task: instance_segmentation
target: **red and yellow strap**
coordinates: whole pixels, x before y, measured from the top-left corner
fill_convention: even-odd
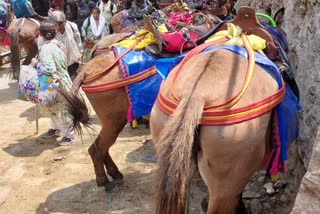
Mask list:
[[[148,32],[145,32],[145,33],[138,35],[138,37],[136,41],[128,48],[116,57],[116,58],[104,71],[97,73],[93,73],[94,71],[89,74],[84,80],[83,83],[86,84],[95,80],[101,77],[107,73],[112,67],[116,65],[121,58],[129,52],[141,41],[145,38]]]
[[[269,111],[281,102],[284,96],[285,92],[285,84],[282,78],[282,87],[272,95],[257,102],[244,107],[229,109],[238,102],[245,92],[252,78],[253,71],[255,60],[254,52],[246,36],[242,35],[241,37],[246,48],[248,52],[249,59],[248,67],[248,71],[243,85],[239,93],[235,96],[223,103],[222,104],[206,106],[204,109],[203,115],[200,124],[207,125],[222,125],[235,123],[251,119],[258,116],[263,114]],[[163,82],[157,99],[157,104],[160,109],[166,114],[171,115],[175,110],[179,104],[179,100],[173,95],[171,90],[171,97],[169,92],[169,99],[162,93]],[[199,45],[197,49],[202,49]],[[177,68],[179,69],[183,66],[181,65]],[[177,73],[174,78],[176,80]],[[180,69],[176,72],[179,73]]]
[[[82,85],[82,88],[84,92],[89,93],[99,92],[103,91],[110,90],[127,86],[134,83],[138,82],[147,78],[157,73],[157,72],[154,66],[153,66],[139,73],[125,78],[113,81],[106,82],[98,84],[88,85]]]

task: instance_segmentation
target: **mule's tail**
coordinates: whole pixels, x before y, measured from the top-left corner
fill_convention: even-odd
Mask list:
[[[83,97],[81,95],[79,91],[81,85],[84,79],[85,75],[84,73],[80,71],[75,79],[74,79],[72,87],[70,91],[71,92],[69,92],[65,90],[59,90],[59,94],[63,96],[67,110],[72,117],[73,119],[73,126],[76,131],[82,135],[82,131],[81,124],[82,124],[86,127],[90,127],[91,118],[90,117],[90,112]]]
[[[11,62],[12,74],[14,79],[18,79],[19,78],[20,68],[20,52],[19,35],[20,28],[19,25],[21,24],[22,20],[23,19],[18,19],[20,20],[17,20],[14,26],[9,32],[10,49],[11,53]]]
[[[192,88],[186,90],[190,90],[186,96],[182,98],[177,108],[166,124],[160,135],[159,144],[158,161],[158,168],[157,183],[155,192],[156,210],[156,214],[179,214],[184,213],[186,197],[186,191],[191,177],[193,157],[193,149],[195,130],[202,116],[204,104],[204,99],[194,93],[194,90],[197,84]]]

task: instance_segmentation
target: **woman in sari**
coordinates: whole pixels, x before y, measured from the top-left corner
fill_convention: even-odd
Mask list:
[[[40,24],[40,35],[43,39],[44,43],[40,48],[39,53],[39,59],[33,59],[31,65],[37,68],[40,84],[40,92],[43,88],[43,93],[53,93],[46,87],[50,86],[54,90],[60,89],[69,91],[72,85],[72,82],[67,71],[67,62],[66,51],[62,43],[54,39],[56,33],[55,28],[55,24],[47,21]],[[51,118],[51,128],[45,133],[40,136],[44,138],[49,138],[63,136],[62,140],[58,142],[58,145],[66,145],[71,143],[76,140],[76,136],[72,127],[72,119],[65,107],[64,100],[59,93],[55,93],[52,104],[48,105],[42,104],[40,106],[42,114]],[[55,88],[51,86],[55,84]]]

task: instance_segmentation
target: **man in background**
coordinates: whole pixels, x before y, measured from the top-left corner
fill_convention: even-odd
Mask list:
[[[107,34],[112,34],[113,32],[111,25],[111,19],[114,14],[117,13],[117,8],[116,4],[111,1],[113,0],[100,0],[97,4],[97,6],[100,10],[101,14],[105,19],[107,24],[108,24],[109,28],[109,33]]]
[[[66,55],[67,55],[68,72],[72,81],[76,77],[79,66],[80,65],[82,44],[81,38],[77,25],[74,23],[66,20],[65,15],[62,11],[54,11],[50,17],[50,20],[54,22],[56,26],[56,30],[57,32],[55,38],[55,39],[59,41],[63,44],[67,51]],[[42,46],[41,45],[42,42],[38,42],[38,46]]]

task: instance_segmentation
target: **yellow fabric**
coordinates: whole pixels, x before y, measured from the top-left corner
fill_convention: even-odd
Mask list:
[[[157,28],[159,32],[163,33],[168,32],[168,30],[165,25],[166,24],[162,24],[157,27]]]
[[[138,36],[146,32],[148,32],[148,33],[143,40],[138,43],[134,48],[134,50],[139,50],[144,49],[146,45],[151,44],[152,44],[156,43],[156,39],[154,35],[150,32],[144,29],[140,29],[135,35],[133,35],[126,39],[112,45],[113,46],[118,46],[129,47],[137,40]]]
[[[272,174],[271,177],[272,181],[276,181],[281,179],[281,175],[278,171],[278,173]]]
[[[238,26],[235,25],[231,23],[228,23],[227,26],[228,29],[227,30],[223,30],[216,33],[212,36],[208,38],[205,42],[208,42],[216,40],[226,36],[230,37],[230,40],[223,44],[229,45],[228,44],[238,45],[243,47],[244,46],[242,41],[240,37],[241,32],[242,34],[242,29]],[[252,35],[247,36],[250,43],[253,49],[253,50],[258,51],[262,50],[266,48],[266,40],[265,40],[258,36],[252,34]],[[220,44],[219,44],[217,45],[222,45]]]

